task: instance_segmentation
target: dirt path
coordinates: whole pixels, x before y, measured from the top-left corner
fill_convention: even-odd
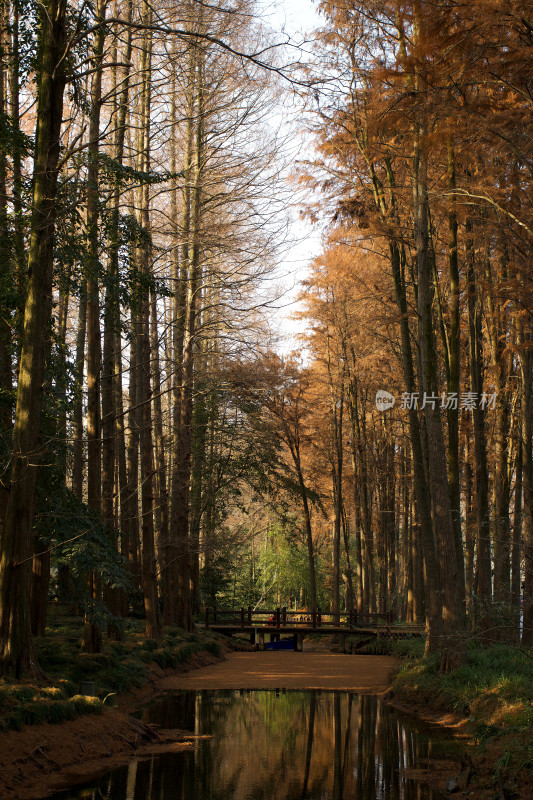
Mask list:
[[[167,691],[178,689],[305,689],[344,690],[370,694],[382,693],[389,687],[391,674],[396,663],[394,658],[386,656],[354,656],[328,653],[266,652],[240,652],[232,654],[223,662],[190,672],[166,677],[158,685],[159,689]]]

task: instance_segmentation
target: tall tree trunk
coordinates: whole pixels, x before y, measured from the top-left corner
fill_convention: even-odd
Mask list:
[[[121,375],[119,264],[120,179],[117,178],[110,204],[111,216],[108,238],[109,252],[104,309],[104,332],[101,388],[102,402],[102,433],[103,447],[102,470],[102,512],[104,521],[110,532],[115,530],[115,496],[119,499],[120,522],[127,524],[123,507],[126,478]],[[123,166],[126,122],[128,106],[132,48],[132,29],[127,28],[123,59],[124,65],[120,80],[120,91],[115,104],[116,127],[113,157],[119,170]],[[116,589],[108,587],[105,594],[106,604],[113,615],[118,616],[127,611],[123,593]],[[108,625],[109,638],[121,639],[121,628],[113,622]],[[119,92],[116,67],[113,73],[114,92]],[[133,3],[129,1],[126,14],[128,23],[131,19]],[[117,49],[115,45],[112,60],[117,61]],[[121,525],[122,536],[126,536],[126,528]],[[113,536],[117,547],[117,532]],[[117,465],[117,456],[122,460]]]
[[[360,574],[362,585],[361,599],[362,603],[360,610],[368,611],[374,610],[375,602],[374,547],[369,496],[371,490],[366,447],[365,410],[359,397],[356,378],[352,376],[349,385],[348,404],[351,432],[350,442],[354,477],[354,505],[360,509],[361,558]],[[355,355],[352,351],[351,357],[352,368],[355,369]]]
[[[127,445],[127,490],[123,500],[127,508],[129,553],[128,555],[134,590],[141,586],[140,560],[139,523],[139,434],[141,425],[140,412],[138,405],[138,373],[137,369],[138,359],[138,325],[139,311],[133,303],[130,314],[130,334],[129,379],[128,387],[129,395],[129,407],[127,415],[128,432]]]
[[[309,568],[309,598],[310,610],[315,613],[318,609],[318,603],[316,577],[316,571],[314,547],[312,528],[311,517],[307,493],[298,459],[298,463],[297,470],[304,512],[307,551]]]
[[[422,444],[422,431],[417,409],[409,403],[408,413],[416,505],[416,515],[419,523],[424,567],[424,582],[426,625],[426,652],[439,650],[442,630],[442,608],[436,587],[440,586],[440,569],[437,557]],[[400,314],[401,349],[402,363],[406,392],[412,396],[416,390],[413,356],[411,346],[405,279],[405,259],[404,254],[395,243],[391,243],[390,250],[396,299]]]
[[[522,643],[528,647],[533,647],[533,467],[532,434],[533,405],[532,400],[533,344],[533,338],[530,327],[531,323],[522,322],[520,341],[521,348],[520,354],[521,396],[522,422],[522,447],[523,469],[522,474],[523,510],[522,517],[523,521],[522,536],[524,556],[523,626]]]
[[[202,361],[200,368],[205,378],[198,385],[194,402],[191,481],[190,542],[191,568],[191,583],[193,612],[198,614],[199,608],[200,549],[200,536],[205,494],[204,482],[206,475],[206,461],[207,437],[209,425],[209,401],[210,397],[205,380],[207,373],[207,355],[205,351],[199,355]]]
[[[459,559],[456,549],[455,535],[448,486],[448,476],[437,386],[437,368],[433,332],[428,206],[427,181],[427,158],[422,123],[418,120],[415,131],[415,141],[413,187],[418,298],[418,340],[421,368],[421,389],[424,397],[423,406],[428,443],[429,483],[433,523],[437,541],[438,549],[444,640],[441,649],[441,668],[446,671],[461,663],[464,658],[464,644],[461,640],[461,633],[464,627],[464,582],[461,586],[458,565]]]
[[[386,424],[387,434],[389,441],[387,449],[387,456],[386,507],[387,538],[388,588],[388,604],[383,610],[388,611],[395,615],[397,614],[398,557],[398,529],[396,517],[396,481],[395,450],[392,433],[390,426]]]
[[[142,579],[145,615],[145,632],[147,637],[161,643],[163,632],[158,608],[154,524],[154,470],[152,425],[150,329],[150,293],[146,291],[139,293],[139,322],[137,374],[141,426],[140,433],[142,530]],[[151,165],[150,142],[151,79],[152,73],[152,33],[146,33],[142,44],[141,59],[142,91],[141,99],[140,158],[141,171],[149,174]],[[150,186],[146,183],[139,189],[139,221],[148,238],[150,228]],[[139,270],[147,283],[151,275],[151,248],[147,238],[137,250]],[[143,21],[149,28],[152,18],[152,13],[147,2],[143,2]]]
[[[340,378],[340,385],[335,385],[336,382],[332,373],[331,358],[328,332],[328,373],[330,393],[330,417],[332,448],[332,475],[334,510],[333,545],[333,580],[331,602],[331,611],[335,614],[340,613],[340,554],[343,496],[342,476],[343,472],[343,457],[344,453],[343,442],[344,383],[344,373]]]
[[[204,163],[204,115],[203,56],[198,47],[191,50],[190,83],[192,92],[190,113],[194,115],[195,124],[193,144],[194,148],[191,167],[190,218],[188,234],[188,249],[185,262],[188,272],[185,307],[183,347],[183,373],[180,397],[180,415],[174,460],[174,470],[172,492],[172,504],[170,522],[171,538],[177,549],[176,558],[177,600],[177,623],[186,630],[192,630],[191,563],[189,548],[189,531],[192,425],[195,340],[200,268],[200,246],[199,242],[201,211],[201,199]]]
[[[87,503],[98,515],[102,510],[101,455],[101,365],[102,361],[100,325],[98,228],[99,218],[99,190],[98,186],[99,168],[98,156],[99,152],[103,57],[105,37],[105,29],[103,25],[95,34],[93,51],[94,71],[92,79],[88,153],[86,228],[86,257],[85,266],[87,282]],[[89,594],[88,608],[85,618],[83,649],[90,653],[98,653],[101,649],[101,627],[94,614],[94,603],[100,599],[99,581],[94,573],[88,577],[87,589]],[[101,21],[105,16],[107,0],[99,0],[96,10],[96,18]]]
[[[45,0],[40,7],[40,57],[37,74],[38,90],[36,114],[37,126],[35,138],[33,195],[26,297],[13,436],[11,480],[8,489],[8,499],[1,539],[0,580],[0,669],[1,673],[12,672],[18,677],[26,673],[39,671],[33,647],[30,626],[29,590],[36,468],[40,450],[39,442],[46,346],[49,336],[49,323],[51,311],[53,250],[60,136],[65,83],[66,13],[66,0]]]
[[[493,556],[494,560],[494,600],[497,605],[495,612],[498,616],[498,627],[494,632],[497,638],[504,640],[508,638],[509,632],[508,628],[510,596],[510,510],[509,455],[509,404],[506,385],[507,381],[506,355],[504,353],[504,345],[500,303],[493,282],[491,256],[488,252],[485,257],[485,271],[487,307],[487,325],[489,332],[491,359],[495,377],[496,403],[496,423],[494,433],[494,477],[492,489],[492,505],[494,512]],[[506,265],[502,264],[500,274],[497,275],[497,285],[506,281]]]
[[[350,535],[348,518],[344,506],[342,512],[342,517],[343,539],[346,562],[346,566],[345,581],[346,585],[345,606],[346,611],[350,612],[356,610],[357,607],[353,582],[353,572],[351,560]]]
[[[455,200],[452,199],[448,215],[448,226],[449,234],[448,257],[450,296],[450,331],[449,335],[447,389],[449,394],[459,398],[461,385],[461,327],[460,282],[458,256],[458,226]],[[448,476],[451,508],[458,561],[458,580],[464,582],[464,565],[461,524],[461,488],[459,446],[459,402],[454,408],[452,403],[447,410],[448,438]],[[455,163],[455,154],[452,142],[450,138],[447,145],[448,165],[448,186],[453,193],[456,186]]]
[[[176,177],[171,179],[171,277],[173,293],[171,311],[172,316],[171,327],[172,375],[172,419],[171,423],[172,441],[170,469],[173,487],[175,479],[175,458],[179,434],[183,353],[183,335],[186,277],[183,270],[180,275],[178,216],[178,207],[177,196],[178,190]],[[163,598],[163,622],[170,625],[175,621],[177,610],[176,600],[177,586],[177,576],[176,549],[174,541],[171,537],[171,505],[169,509],[169,520],[166,532],[166,538],[161,537],[161,590]],[[171,169],[174,175],[177,170],[177,121],[175,65],[173,65],[172,76],[172,93],[171,112],[172,116],[171,139]],[[188,160],[186,156],[184,198],[184,209],[188,207],[188,181],[189,171]],[[190,153],[190,141],[192,133],[192,120],[190,117],[187,124],[188,132],[186,139],[186,153]],[[184,222],[188,222],[188,213],[183,212]],[[180,263],[186,264],[186,259]]]
[[[195,62],[190,48],[189,53],[188,78],[189,82],[187,98],[189,110],[187,122],[183,173],[184,177],[182,197],[182,232],[177,231],[177,184],[174,178],[171,185],[171,210],[173,222],[172,235],[173,311],[172,334],[173,355],[172,424],[172,465],[171,500],[167,552],[163,568],[166,572],[163,616],[167,624],[175,622],[178,616],[178,600],[181,583],[186,591],[181,574],[184,570],[182,549],[185,544],[177,540],[177,506],[179,494],[178,456],[180,446],[183,387],[184,344],[187,288],[189,277],[189,245],[191,222],[192,167],[194,129],[194,108]],[[171,148],[172,165],[175,172],[177,161],[177,113],[175,97],[176,79],[174,68],[171,76],[173,89],[171,111],[172,115]],[[179,249],[180,233],[182,245]]]
[[[488,478],[485,423],[485,412],[480,403],[476,403],[472,411],[474,439],[477,514],[476,519],[476,569],[474,593],[477,599],[476,616],[477,621],[485,632],[490,626],[491,578],[490,549],[490,524],[488,500]],[[477,398],[481,397],[483,390],[483,353],[480,300],[478,294],[474,268],[474,245],[469,235],[466,252],[469,335],[469,353],[471,390]],[[471,222],[467,226],[471,234]]]
[[[23,205],[22,193],[23,189],[22,166],[22,155],[20,142],[15,140],[12,147],[13,195],[14,226],[15,284],[18,296],[18,303],[22,304],[24,293],[24,278],[25,256]],[[11,9],[11,25],[9,79],[10,83],[10,113],[13,129],[17,134],[20,130],[20,48],[19,39],[20,17],[20,0],[12,0]]]
[[[71,484],[74,495],[83,500],[84,445],[83,428],[83,393],[85,366],[86,329],[87,319],[87,301],[86,282],[82,280],[78,305],[78,317],[76,341],[75,371],[72,426],[73,433],[72,480]]]
[[[471,626],[473,622],[474,569],[474,555],[476,547],[475,543],[476,531],[475,517],[473,506],[473,480],[474,476],[471,462],[475,460],[470,441],[471,430],[470,425],[464,435],[465,444],[464,487],[464,506],[465,522],[464,526],[465,538],[465,579],[466,601],[466,610]]]
[[[154,471],[152,429],[150,369],[149,318],[149,301],[147,297],[141,304],[141,316],[138,347],[139,360],[137,368],[139,387],[139,402],[141,414],[140,446],[141,460],[142,552],[142,581],[144,597],[145,621],[145,636],[158,642],[162,641],[162,630],[158,605],[157,592],[154,522]],[[146,219],[143,208],[143,215]]]
[[[159,354],[159,343],[156,294],[152,291],[150,312],[151,316],[151,341],[153,386],[155,390],[153,401],[154,434],[155,446],[155,471],[157,491],[156,496],[157,507],[156,512],[156,530],[158,535],[157,548],[159,554],[160,572],[165,563],[164,555],[169,533],[169,502],[167,482],[167,466],[165,440],[163,426],[163,414],[160,388],[162,384]]]
[[[520,611],[521,589],[521,555],[522,533],[522,493],[523,489],[522,480],[523,470],[521,424],[519,419],[518,440],[515,468],[514,502],[512,547],[511,554],[511,604],[514,626],[512,638],[515,642],[520,642]]]
[[[12,336],[10,320],[13,312],[8,298],[12,290],[13,270],[9,223],[7,177],[8,162],[7,157],[8,148],[1,145],[0,150],[0,392],[0,429],[2,437],[8,442],[12,425],[12,391],[13,387],[12,370]],[[2,118],[7,117],[7,70],[5,64],[5,49],[7,34],[7,10],[3,1],[0,5],[0,114]],[[4,517],[7,495],[2,491],[0,498],[0,518]]]

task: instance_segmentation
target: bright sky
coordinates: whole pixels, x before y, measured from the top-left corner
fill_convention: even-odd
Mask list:
[[[274,318],[283,340],[280,344],[280,350],[285,353],[300,348],[296,336],[302,329],[302,322],[290,318],[297,308],[296,298],[299,290],[299,282],[305,278],[309,264],[321,249],[320,232],[308,222],[300,219],[297,205],[295,204],[289,238],[294,243],[284,255],[280,270],[283,274],[282,283],[284,294]],[[310,0],[276,0],[272,2],[264,0],[264,21],[269,24],[275,32],[285,34],[298,44],[311,37],[314,29],[320,26],[321,22],[316,10],[316,4]],[[291,158],[295,160],[313,157],[311,148],[303,138],[298,148],[298,138],[293,136],[291,143]],[[280,111],[287,120],[287,124],[296,129],[300,112],[296,105],[292,108],[285,108]]]
[[[263,4],[265,16],[269,18],[273,27],[279,30],[283,29],[290,35],[296,37],[302,34],[311,34],[314,28],[317,27],[319,18],[316,9],[316,3],[311,0],[274,0],[271,2],[264,0]]]

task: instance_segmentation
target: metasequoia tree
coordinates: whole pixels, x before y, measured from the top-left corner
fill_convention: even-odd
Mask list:
[[[341,2],[322,5],[326,25],[316,53],[321,72],[331,79],[317,95],[316,122],[320,154],[310,171],[323,186],[327,205],[341,238],[353,251],[352,267],[357,275],[369,232],[397,307],[396,326],[402,365],[413,474],[412,488],[423,551],[430,649],[440,648],[444,670],[462,660],[462,644],[454,635],[462,631],[465,611],[465,544],[470,609],[489,637],[505,637],[511,593],[511,524],[508,504],[512,487],[523,495],[523,464],[516,456],[520,439],[508,376],[518,373],[518,360],[509,354],[519,348],[516,320],[530,287],[531,273],[522,258],[523,243],[530,235],[530,202],[526,197],[532,156],[514,124],[516,108],[529,104],[517,67],[529,60],[527,13],[519,2],[508,11],[509,30],[504,33],[497,1],[485,17],[480,3],[456,13],[446,4],[415,3],[404,7],[366,2],[355,6]],[[473,432],[474,473],[460,456],[462,440]],[[522,518],[519,501],[514,518],[514,587],[518,568],[517,532]],[[496,97],[485,88],[488,73],[499,85]],[[465,532],[461,524],[461,501],[469,508]],[[527,392],[520,391],[513,402],[528,405]],[[459,424],[470,413],[473,427]],[[494,556],[494,587],[491,580],[491,552]],[[463,472],[468,476],[462,501]],[[494,404],[495,425],[488,425]],[[531,324],[530,310],[523,316]]]
[[[0,333],[0,370],[3,434],[7,451],[2,507],[0,647],[3,669],[19,673],[36,668],[30,637],[29,584],[33,547],[35,481],[47,423],[57,439],[70,439],[75,447],[60,451],[63,488],[43,502],[73,505],[70,488],[77,499],[76,512],[91,522],[78,551],[87,588],[80,598],[87,606],[85,649],[99,650],[102,615],[110,611],[109,634],[118,635],[117,616],[128,611],[124,594],[117,593],[120,571],[128,558],[132,588],[142,584],[148,637],[160,638],[158,576],[166,572],[184,627],[191,627],[189,573],[197,556],[189,547],[189,495],[195,402],[195,360],[203,337],[220,336],[224,326],[239,333],[228,337],[228,351],[242,345],[261,328],[255,291],[268,268],[277,236],[268,215],[266,199],[279,177],[271,159],[275,136],[263,132],[252,151],[246,134],[262,117],[261,93],[267,84],[260,59],[252,54],[265,44],[250,3],[238,2],[233,9],[205,9],[205,19],[193,3],[161,9],[155,18],[146,4],[105,2],[73,11],[66,3],[47,3],[39,12],[35,105],[19,42],[20,13],[33,13],[17,3],[2,6],[0,93],[2,124],[10,118],[8,137],[11,158],[0,158],[0,226],[14,247],[2,264],[2,329]],[[41,414],[44,378],[64,400],[56,421]],[[12,279],[26,299],[21,340],[13,342],[7,332],[25,303],[3,291]],[[177,573],[184,591],[172,584],[177,552],[168,550],[169,534],[164,531],[170,515],[182,546]],[[33,169],[32,220],[26,227],[21,213],[30,165]],[[11,386],[19,351],[16,406],[11,443]],[[37,525],[35,566],[50,557]],[[160,325],[171,295],[175,316],[172,326]],[[35,148],[19,129],[23,116],[28,133],[35,122]],[[68,569],[60,561],[60,582],[67,593]],[[70,85],[68,113],[62,114],[66,82]],[[249,314],[251,324],[240,328],[236,318]],[[57,305],[57,321],[51,326],[52,298]],[[75,362],[75,384],[69,383],[68,368]],[[22,266],[25,246],[29,254],[27,275]],[[35,621],[43,600],[35,593]],[[166,445],[171,438],[179,443],[171,454]],[[241,52],[240,43],[248,41],[251,55]],[[162,506],[173,490],[174,507]],[[175,384],[173,408],[167,388]],[[206,453],[200,448],[197,475]],[[110,555],[99,562],[98,547]]]
[[[99,280],[99,249],[98,234],[99,212],[99,159],[103,61],[106,30],[100,25],[96,34],[93,47],[93,69],[90,102],[87,181],[86,210],[86,241],[87,317],[87,499],[90,507],[100,513],[102,500],[101,467],[101,406],[100,399],[101,353]],[[101,648],[101,627],[93,621],[88,613],[85,620],[84,648],[89,652],[99,652]],[[95,574],[90,574],[88,588],[90,600],[97,600],[99,589]],[[106,0],[101,0],[96,9],[96,20],[99,24],[105,18],[107,4]]]
[[[2,672],[14,672],[17,676],[37,670],[31,637],[29,605],[29,579],[31,564],[33,515],[36,472],[39,459],[40,424],[46,343],[48,339],[52,292],[52,271],[56,197],[64,89],[66,82],[66,65],[64,55],[66,44],[66,2],[51,1],[40,7],[39,52],[32,213],[29,241],[28,271],[26,285],[26,297],[19,369],[9,484],[2,489],[8,493],[1,535],[0,582],[0,661]]]

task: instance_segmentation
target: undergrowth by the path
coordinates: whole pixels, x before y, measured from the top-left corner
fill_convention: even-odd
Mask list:
[[[35,640],[39,664],[49,681],[45,683],[0,679],[0,730],[21,729],[25,724],[54,723],[72,719],[84,713],[99,713],[115,695],[140,687],[146,682],[151,665],[156,664],[162,668],[182,669],[203,653],[219,656],[222,651],[220,637],[211,632],[187,633],[177,627],[166,627],[163,646],[158,648],[155,642],[144,638],[142,620],[130,620],[122,642],[104,639],[102,653],[93,655],[80,652],[84,617],[68,616],[59,609],[51,609],[46,635]],[[96,697],[82,695],[82,681],[95,683]]]
[[[416,695],[417,701],[435,708],[456,713],[469,718],[474,725],[474,732],[489,729],[496,733],[530,729],[533,719],[533,655],[515,646],[499,643],[483,648],[472,643],[468,648],[466,662],[458,668],[446,674],[439,672],[439,654],[423,657],[423,643],[405,642],[393,644],[393,650],[402,659],[394,685],[394,693],[412,698]]]
[[[400,657],[400,666],[393,685],[395,698],[416,707],[457,714],[468,719],[466,731],[482,760],[478,765],[479,773],[475,791],[499,789],[495,797],[523,797],[522,788],[531,785],[533,778],[533,742],[531,738],[533,719],[533,653],[509,644],[497,643],[484,647],[472,642],[468,646],[466,663],[447,674],[440,673],[438,654],[423,658],[423,641],[401,641],[391,644],[391,651]],[[485,798],[484,792],[478,796]]]

